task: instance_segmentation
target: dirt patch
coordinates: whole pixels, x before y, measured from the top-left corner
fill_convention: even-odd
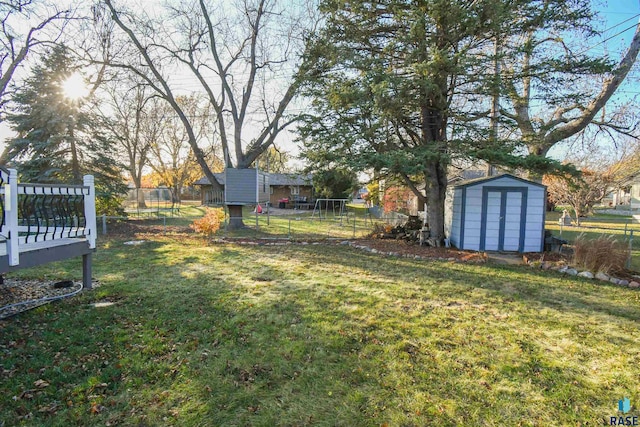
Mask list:
[[[119,221],[108,224],[107,228],[109,237],[125,237],[130,238],[147,235],[176,234],[195,234],[194,230],[187,226],[175,226],[159,224],[153,224],[151,221],[139,220],[133,221]]]
[[[568,264],[572,261],[573,253],[570,249],[563,249],[562,253],[555,252],[533,253],[529,253],[523,254],[523,258],[527,263],[527,261],[534,262],[539,262],[562,263]]]

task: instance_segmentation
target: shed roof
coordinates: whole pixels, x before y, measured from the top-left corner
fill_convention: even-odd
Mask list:
[[[465,181],[459,184],[454,186],[454,188],[459,188],[473,186],[490,182],[498,179],[505,178],[509,178],[526,184],[540,187],[546,189],[546,186],[540,183],[528,180],[509,174],[502,174],[495,176],[478,178]]]

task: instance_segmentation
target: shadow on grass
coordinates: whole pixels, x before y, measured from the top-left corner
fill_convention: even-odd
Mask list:
[[[596,312],[635,321],[640,320],[640,310],[634,298],[614,298],[621,295],[638,296],[638,291],[621,288],[605,282],[577,278],[550,271],[542,271],[523,266],[481,265],[434,261],[412,260],[402,258],[384,257],[374,254],[357,252],[351,248],[319,253],[312,248],[300,247],[296,252],[297,260],[312,263],[341,265],[352,269],[354,273],[352,279],[354,283],[362,279],[359,273],[368,271],[389,279],[403,277],[408,274],[432,282],[445,282],[457,288],[455,292],[462,292],[466,289],[479,287],[485,290],[490,290],[508,300],[518,299],[561,311],[581,311],[585,313]]]
[[[19,398],[0,402],[0,419],[10,426],[21,422],[45,425],[365,425],[450,425],[515,424],[525,419],[533,425],[575,424],[603,412],[619,388],[593,383],[582,363],[592,350],[605,350],[608,342],[629,343],[627,336],[588,336],[580,331],[593,312],[637,322],[639,311],[614,293],[628,291],[572,280],[531,270],[386,258],[339,246],[252,247],[228,245],[203,247],[201,242],[159,239],[134,248],[113,240],[96,254],[95,274],[106,283],[82,297],[35,311],[6,326],[1,340],[2,368],[9,373],[0,389],[5,395]],[[546,329],[561,336],[557,341],[568,348],[550,348],[544,344]],[[98,299],[113,299],[116,304],[99,310],[88,305]],[[586,324],[586,332],[596,331],[603,326],[596,321]],[[613,302],[599,301],[598,292],[609,292]],[[45,379],[49,385],[37,391],[36,380]],[[627,372],[621,372],[620,383],[627,381]]]

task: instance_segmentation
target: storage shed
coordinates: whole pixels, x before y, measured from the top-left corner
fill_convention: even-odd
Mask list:
[[[459,249],[485,251],[543,252],[544,246],[544,229],[546,197],[546,187],[541,184],[516,177],[508,173],[497,176],[474,180],[462,183],[453,187],[447,195],[445,214],[445,232],[451,244]]]
[[[225,181],[224,188],[225,204],[230,205],[250,205],[269,202],[269,197],[270,189],[268,173],[255,169],[245,169],[225,168]]]

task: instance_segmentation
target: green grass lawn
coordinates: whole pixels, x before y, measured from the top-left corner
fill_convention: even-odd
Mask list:
[[[123,425],[148,426],[303,426],[424,426],[601,425],[617,412],[617,400],[628,395],[635,415],[640,401],[640,292],[525,268],[420,261],[382,257],[340,245],[243,246],[230,244],[207,245],[201,238],[169,235],[150,239],[141,246],[126,246],[119,239],[103,240],[95,258],[94,274],[101,286],[74,298],[36,309],[0,323],[1,384],[0,425],[57,426]],[[19,276],[52,280],[81,276],[79,259],[19,272]],[[115,304],[96,308],[93,303],[108,301]]]

